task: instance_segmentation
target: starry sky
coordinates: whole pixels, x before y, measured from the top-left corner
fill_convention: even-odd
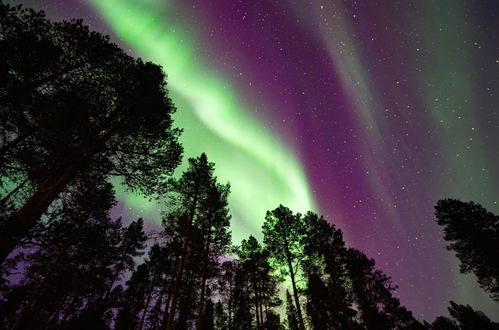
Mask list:
[[[474,277],[459,274],[457,258],[444,248],[441,229],[434,223],[433,206],[439,198],[455,198],[476,201],[492,212],[499,213],[499,2],[492,0],[385,0],[85,0],[26,0],[13,2],[44,10],[51,19],[81,18],[93,29],[108,35],[130,54],[162,65],[167,73],[170,95],[177,107],[176,125],[184,128],[182,140],[187,158],[205,152],[216,165],[216,174],[221,182],[230,182],[232,187],[231,203],[233,236],[235,243],[251,234],[259,237],[265,212],[281,203],[297,211],[316,210],[343,230],[348,244],[365,252],[400,286],[397,293],[403,303],[420,319],[432,320],[445,312],[449,300],[469,304],[499,321],[499,307],[478,286]],[[130,218],[141,216],[150,221],[150,228],[161,221],[157,204],[129,194],[117,187],[120,204],[112,213]]]

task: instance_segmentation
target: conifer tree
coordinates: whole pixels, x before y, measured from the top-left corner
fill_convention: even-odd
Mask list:
[[[176,233],[183,239],[182,248],[177,263],[177,268],[172,292],[170,305],[163,321],[163,326],[167,329],[173,328],[179,298],[183,299],[183,307],[185,312],[190,308],[191,301],[194,297],[193,293],[186,289],[195,287],[194,283],[201,274],[201,291],[206,289],[210,259],[223,252],[228,246],[230,242],[230,234],[228,230],[230,216],[228,215],[227,202],[229,187],[218,184],[213,174],[214,164],[208,161],[207,156],[203,153],[197,158],[189,158],[189,166],[179,179],[170,181],[170,189],[169,200],[172,207],[165,216],[165,225],[173,228]],[[198,312],[203,310],[204,299],[198,302]],[[189,264],[191,268],[184,279],[184,271]],[[185,317],[185,313],[179,315]],[[183,293],[181,298],[181,289]]]
[[[301,262],[305,256],[302,244],[301,243],[304,223],[301,214],[293,214],[291,210],[281,205],[273,211],[268,211],[266,215],[263,227],[264,241],[266,248],[271,254],[273,262],[283,276],[289,276],[292,285],[293,293],[299,328],[301,330],[305,330],[304,319],[301,309],[298,289],[296,284]]]
[[[205,308],[204,303],[206,299],[206,293],[208,284],[208,280],[216,275],[219,264],[219,258],[229,251],[231,240],[231,235],[229,230],[230,222],[230,218],[228,206],[228,198],[230,187],[229,185],[225,185],[214,184],[211,188],[206,199],[199,202],[203,216],[199,220],[197,224],[201,237],[201,286],[197,309],[196,329],[204,328],[203,321],[203,312]]]
[[[463,330],[481,329],[486,330],[499,330],[499,323],[494,322],[489,319],[484,313],[480,311],[476,311],[468,305],[461,305],[451,301],[448,309],[451,316],[456,320],[459,325],[459,328]]]
[[[277,277],[273,275],[273,269],[269,262],[269,254],[258,242],[252,235],[247,240],[243,240],[237,251],[240,264],[248,283],[247,291],[249,300],[254,310],[254,318],[258,329],[267,327],[269,319],[269,315],[273,313],[272,309],[280,304],[281,302],[278,296],[278,281]]]
[[[499,217],[489,212],[480,205],[473,202],[463,202],[453,199],[448,199],[444,200],[440,200],[435,207],[437,220],[438,224],[444,227],[444,237],[449,243],[447,248],[456,252],[456,255],[461,262],[460,267],[461,272],[466,273],[472,272],[477,276],[480,286],[489,292],[492,298],[499,302],[499,253]]]
[[[376,269],[374,260],[370,259],[361,252],[351,248],[347,250],[347,265],[352,283],[352,290],[354,294],[356,303],[360,311],[360,315],[363,326],[369,329],[391,329],[395,328],[414,329],[422,329],[423,326],[413,317],[411,312],[406,309],[402,306],[397,298],[393,297],[392,292],[397,288],[391,282],[390,278],[384,274],[381,270]]]
[[[236,273],[240,267],[238,260],[227,260],[221,264],[217,282],[218,291],[217,293],[220,299],[216,306],[217,318],[219,324],[222,325],[218,327],[232,329],[234,324],[235,307]],[[217,311],[219,307],[221,311]]]
[[[234,308],[234,316],[231,325],[239,330],[249,330],[254,329],[252,320],[254,319],[251,314],[250,284],[250,282],[244,268],[239,265],[235,267],[234,282],[233,302]]]
[[[432,330],[459,330],[459,328],[455,321],[447,317],[441,316],[440,316],[435,319],[435,321],[428,327]]]
[[[89,306],[94,306],[106,292],[107,286],[113,276],[111,269],[117,260],[117,241],[111,238],[118,237],[122,229],[121,220],[111,220],[107,214],[103,214],[99,217],[87,218],[83,212],[79,218],[76,213],[72,212],[72,218],[61,217],[50,221],[35,242],[38,247],[33,253],[22,253],[20,261],[28,266],[21,282],[13,287],[6,294],[12,313],[5,322],[11,327],[32,327],[36,324],[46,327],[54,324],[69,325],[75,320],[80,319]],[[102,310],[91,322],[95,325],[100,324],[101,327],[106,327],[109,321]],[[109,307],[103,306],[104,310]]]
[[[323,218],[309,211],[304,217],[304,232],[302,239],[306,257],[303,263],[303,267],[307,282],[305,293],[307,297],[307,311],[314,329],[354,329],[355,325],[351,317],[356,314],[352,307],[353,299],[349,289],[350,281],[347,271],[346,262],[346,249],[341,230],[337,229]]]

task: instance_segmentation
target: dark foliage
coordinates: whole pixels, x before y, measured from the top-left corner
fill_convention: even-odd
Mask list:
[[[182,149],[177,140],[180,130],[172,128],[171,114],[176,110],[167,95],[165,75],[159,66],[130,57],[105,37],[88,29],[80,20],[58,23],[48,22],[43,13],[0,4],[0,64],[1,79],[0,88],[0,167],[1,187],[6,193],[1,204],[9,202],[11,206],[1,223],[0,240],[0,263],[30,233],[40,218],[64,192],[75,190],[81,182],[96,177],[118,176],[127,189],[149,195],[164,194],[168,178],[179,162]]]
[[[466,273],[472,272],[477,276],[480,286],[489,292],[492,298],[499,302],[499,217],[489,212],[480,205],[473,202],[463,202],[453,199],[448,199],[444,200],[440,200],[435,207],[437,220],[438,224],[444,227],[444,239],[449,242],[447,248],[455,252],[461,263],[460,268],[461,272]]]

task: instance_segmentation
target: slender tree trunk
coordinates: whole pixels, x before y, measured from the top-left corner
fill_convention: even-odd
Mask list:
[[[292,264],[291,253],[289,250],[289,244],[288,242],[286,233],[283,228],[281,228],[285,245],[285,251],[292,284],[294,298],[296,306],[297,311],[300,330],[305,330],[303,318],[300,305],[299,300],[298,292],[296,287],[295,274]]]
[[[59,308],[57,308],[51,315],[50,313],[48,317],[43,323],[43,330],[47,330],[50,329],[51,323],[52,323],[54,319],[57,315],[59,311]]]
[[[112,280],[103,298],[104,301],[107,301],[114,285],[118,279],[118,278],[120,274],[123,270],[122,268],[124,263],[123,260],[125,257],[125,253],[123,253],[120,257],[121,263],[120,261],[119,267],[117,267],[112,279]],[[127,248],[127,247],[123,249],[124,252]]]
[[[154,290],[154,288],[156,284],[158,273],[157,266],[151,284],[150,290],[149,288],[148,293],[145,306],[144,305],[144,310],[142,314],[138,329],[141,330],[143,326],[146,314],[147,314],[148,307],[152,298],[152,294]]]
[[[189,240],[187,236],[184,239],[181,258],[178,271],[175,280],[172,294],[170,310],[169,310],[167,322],[165,328],[167,330],[173,330],[173,325],[177,302],[184,269],[187,256],[187,251],[189,247]]]
[[[259,311],[258,292],[256,284],[256,281],[253,281],[254,298],[255,310],[255,314],[257,325],[257,329],[261,329],[260,315]]]
[[[196,325],[196,329],[202,329],[203,323],[204,301],[205,293],[206,281],[206,277],[207,276],[203,275],[200,299],[198,303],[197,314]]]
[[[259,303],[260,317],[261,323],[263,328],[264,323],[263,310],[263,306],[261,292],[259,289],[258,299]]]
[[[187,231],[185,235],[182,249],[181,258],[177,272],[174,287],[172,294],[172,298],[167,323],[163,326],[167,330],[173,330],[173,325],[176,308],[177,301],[184,269],[188,250],[190,242],[189,239],[189,232],[191,228],[193,222],[194,216],[196,210],[199,191],[199,182],[196,182],[195,190],[189,216],[187,227]]]
[[[304,323],[303,319],[300,305],[299,300],[296,284],[295,277],[290,259],[288,257],[288,265],[290,269],[291,281],[292,282],[293,294],[297,310],[298,317],[300,328],[301,330],[305,330]]]
[[[266,320],[268,320],[269,308],[268,304],[268,300],[266,298],[264,301],[265,308],[265,312]]]
[[[154,315],[152,319],[152,328],[155,329],[157,328],[157,324],[159,320],[159,314],[161,310],[161,306],[163,301],[163,297],[167,288],[163,287],[160,292],[160,295],[156,302],[154,309]]]
[[[168,321],[169,312],[170,304],[175,284],[175,278],[173,275],[172,278],[170,282],[166,301],[164,310],[163,317],[161,324],[161,328],[165,328]],[[175,265],[175,269],[177,269],[180,261],[178,255],[176,258]]]
[[[229,287],[229,293],[228,310],[228,326],[229,330],[233,329],[232,328],[232,308],[233,310],[232,301],[232,288]]]
[[[204,260],[201,291],[200,299],[198,305],[197,312],[196,329],[202,329],[203,324],[204,304],[206,288],[207,275],[207,271],[209,259],[209,252],[211,231],[209,230],[208,234],[208,238],[206,243],[205,254]]]

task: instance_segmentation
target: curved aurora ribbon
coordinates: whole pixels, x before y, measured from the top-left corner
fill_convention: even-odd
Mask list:
[[[209,159],[216,163],[216,173],[222,182],[229,181],[232,187],[230,205],[235,221],[232,222],[233,238],[236,242],[251,234],[260,237],[260,229],[266,210],[273,209],[281,202],[296,211],[304,212],[316,208],[310,195],[306,177],[296,157],[280,143],[278,137],[271,134],[264,125],[250,115],[249,111],[238,98],[237,93],[229,83],[200,62],[193,45],[175,18],[168,14],[167,4],[158,8],[150,3],[125,0],[90,0],[91,4],[112,28],[115,34],[141,56],[163,66],[168,74],[168,85],[172,98],[179,109],[175,118],[178,125],[186,128],[182,137],[182,142],[188,156],[196,156],[205,151]],[[148,216],[158,221],[160,215],[154,204],[139,196],[131,196],[120,192],[120,197],[130,209],[145,211]]]

